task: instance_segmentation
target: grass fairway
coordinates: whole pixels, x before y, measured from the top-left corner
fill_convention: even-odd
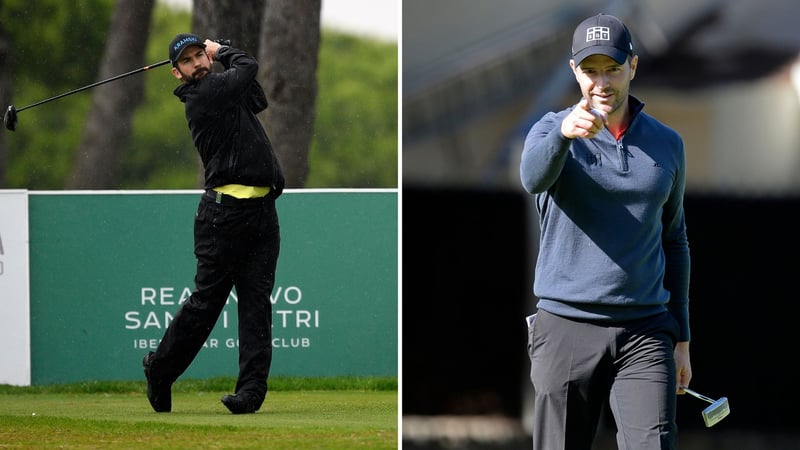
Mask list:
[[[0,448],[73,448],[258,449],[394,449],[398,448],[396,381],[394,390],[371,386],[362,390],[354,386],[333,389],[313,381],[298,385],[296,380],[284,384],[271,382],[271,389],[261,410],[255,414],[231,415],[219,400],[228,391],[216,384],[205,382],[176,382],[173,391],[172,413],[154,413],[146,399],[144,383],[125,383],[19,388],[0,386]],[[233,385],[233,380],[222,380],[224,385]]]

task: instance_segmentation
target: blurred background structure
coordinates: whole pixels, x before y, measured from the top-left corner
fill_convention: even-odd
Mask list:
[[[402,408],[404,448],[528,448],[530,393],[524,316],[536,310],[532,287],[538,227],[532,200],[519,183],[519,160],[525,134],[545,112],[573,105],[581,95],[568,65],[573,28],[584,18],[600,12],[619,16],[631,29],[640,64],[630,92],[646,102],[646,111],[676,129],[684,138],[687,154],[687,224],[693,259],[691,289],[693,387],[713,397],[728,396],[732,414],[713,428],[705,429],[700,414],[704,404],[686,395],[678,399],[681,448],[800,448],[793,375],[783,367],[794,352],[793,319],[786,310],[796,300],[793,262],[800,248],[795,210],[800,206],[800,35],[800,3],[792,0],[613,0],[432,0],[402,1],[402,78],[403,320]],[[598,448],[615,448],[613,422],[604,418]]]

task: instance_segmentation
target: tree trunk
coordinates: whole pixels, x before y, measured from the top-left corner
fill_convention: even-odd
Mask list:
[[[317,94],[317,72],[320,31],[321,0],[267,0],[261,32],[260,55],[260,78],[270,105],[261,118],[281,162],[288,188],[304,187],[309,173],[308,158],[315,116],[315,102]]]
[[[119,186],[119,175],[122,158],[128,146],[133,114],[143,97],[144,72],[93,88],[92,104],[79,147],[76,152],[71,175],[67,183],[67,188],[114,188]],[[144,57],[155,0],[119,0],[116,5],[108,34],[108,39],[101,64],[99,80],[103,80],[145,66]]]
[[[243,50],[254,56],[258,56],[259,34],[261,27],[261,11],[263,11],[266,0],[194,0],[194,6],[192,22],[193,32],[203,39],[226,39],[231,40],[233,46]]]

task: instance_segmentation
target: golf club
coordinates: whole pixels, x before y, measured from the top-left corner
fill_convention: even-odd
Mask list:
[[[169,59],[163,61],[136,69],[126,73],[93,83],[89,85],[79,88],[70,91],[35,103],[21,108],[17,109],[12,105],[8,106],[3,119],[5,127],[9,130],[15,131],[17,126],[18,121],[17,114],[22,111],[31,108],[56,100],[60,98],[80,92],[100,85],[126,77],[138,73],[142,72],[170,63]]]
[[[100,85],[126,77],[135,74],[149,70],[163,65],[170,64],[171,61],[168,59],[163,61],[148,65],[104,80],[98,81],[89,85],[75,89],[21,108],[17,109],[12,105],[8,106],[3,118],[4,125],[8,130],[15,131],[17,127],[18,119],[17,114],[22,111],[31,108],[92,88]],[[224,39],[218,39],[214,41],[224,45],[230,45],[230,40]]]
[[[729,403],[727,397],[721,397],[718,401],[698,393],[686,387],[681,387],[685,392],[697,398],[712,404],[702,411],[702,416],[706,427],[711,427],[729,415],[730,411]]]

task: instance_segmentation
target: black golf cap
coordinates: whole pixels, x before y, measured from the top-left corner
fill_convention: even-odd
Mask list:
[[[611,15],[603,14],[598,14],[587,19],[580,23],[575,30],[573,37],[572,50],[572,57],[577,67],[586,57],[596,54],[604,55],[614,59],[618,64],[623,64],[628,56],[633,56],[633,47],[631,35],[626,26],[617,18]]]
[[[196,35],[188,33],[183,33],[175,36],[169,44],[169,59],[174,67],[176,65],[178,60],[185,49],[191,46],[199,46],[203,48],[206,47],[202,40]]]

